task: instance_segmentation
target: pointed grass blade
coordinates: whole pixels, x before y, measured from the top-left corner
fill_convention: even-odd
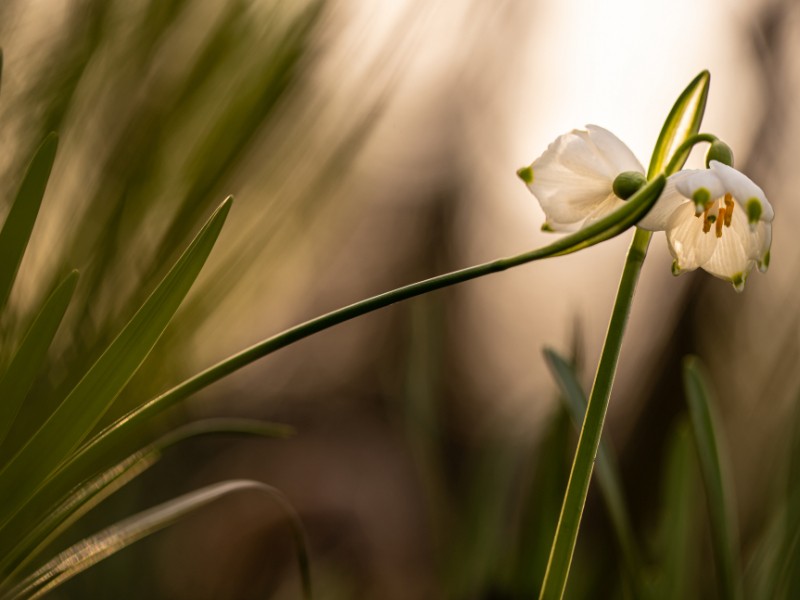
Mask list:
[[[0,233],[0,315],[3,312],[38,215],[41,203],[56,155],[58,140],[56,133],[51,133],[44,140],[36,151],[28,166],[14,201]]]
[[[11,582],[54,541],[70,526],[104,500],[155,464],[167,450],[189,439],[209,435],[224,435],[255,436],[264,438],[283,439],[295,433],[292,428],[281,424],[245,419],[220,418],[203,420],[177,428],[103,472],[78,486],[57,506],[48,511],[13,549],[0,559],[0,575]]]
[[[718,419],[714,413],[715,399],[711,384],[699,358],[687,355],[683,362],[683,381],[691,418],[691,422],[707,498],[713,551],[720,594],[722,598],[740,600],[743,596],[743,592],[739,558],[739,546],[733,493],[722,458]]]
[[[656,143],[648,170],[648,179],[663,171],[680,145],[689,137],[699,132],[700,125],[704,114],[710,83],[710,73],[705,69],[693,79],[677,99],[666,119]],[[686,150],[682,159],[678,159],[678,170],[682,167],[689,155],[689,150]]]
[[[4,440],[46,357],[49,348],[73,295],[78,279],[78,271],[73,271],[63,280],[47,299],[29,329],[12,359],[5,373],[0,379],[0,444]],[[5,462],[0,458],[0,466]]]
[[[38,569],[10,591],[6,596],[15,599],[25,598],[31,600],[41,597],[73,577],[132,544],[164,528],[195,511],[229,494],[250,491],[265,493],[275,501],[288,517],[297,549],[297,556],[305,598],[311,598],[311,582],[305,536],[300,518],[282,492],[272,486],[252,480],[230,480],[207,486],[166,502],[119,522],[72,546]]]
[[[232,199],[228,198],[214,213],[167,275],[125,327],[50,417],[0,473],[0,497],[4,498],[5,519],[13,516],[47,478],[77,447],[91,431],[145,359],[161,335],[195,280],[215,243],[230,208]]]
[[[625,501],[616,457],[607,442],[601,439],[597,456],[595,473],[606,508],[622,554],[631,589],[635,591],[638,598],[642,585],[639,580],[642,569],[641,552],[639,548]],[[546,347],[543,352],[547,364],[558,385],[574,426],[579,431],[585,418],[587,397],[571,365],[553,350]]]

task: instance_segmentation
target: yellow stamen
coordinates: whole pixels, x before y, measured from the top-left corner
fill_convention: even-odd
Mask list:
[[[709,232],[711,227],[711,223],[709,220],[709,210],[710,209],[706,208],[703,214],[704,219],[703,224],[703,230],[704,234]]]
[[[726,193],[724,200],[726,212],[725,213],[724,224],[727,228],[731,226],[732,215],[735,204],[732,198],[730,193]]]
[[[727,219],[727,212],[725,207],[720,207],[715,225],[715,232],[717,238],[721,238],[724,223]]]

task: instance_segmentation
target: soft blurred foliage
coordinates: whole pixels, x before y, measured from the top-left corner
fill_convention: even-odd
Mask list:
[[[569,61],[595,61],[584,47],[563,58],[547,47],[565,24],[553,3],[444,1],[377,3],[340,0],[74,0],[70,2],[5,0],[0,3],[0,41],[5,55],[0,113],[2,200],[12,197],[31,152],[48,131],[58,131],[62,143],[34,237],[0,328],[0,362],[27,328],[35,307],[71,267],[81,270],[80,284],[42,375],[20,415],[23,432],[46,415],[121,329],[225,194],[235,194],[236,204],[204,273],[169,329],[117,403],[113,417],[227,355],[302,320],[403,283],[542,244],[535,205],[512,174],[544,147],[528,142],[518,123],[535,121],[550,139],[563,131],[546,126]],[[540,355],[544,344],[565,348],[585,385],[591,380],[626,242],[618,240],[601,248],[443,291],[356,320],[284,350],[210,388],[154,425],[159,431],[204,415],[247,415],[290,423],[299,433],[289,441],[193,441],[170,453],[163,463],[80,523],[71,540],[154,503],[220,478],[251,477],[284,490],[307,524],[318,598],[519,598],[536,596],[574,447],[574,430]],[[715,386],[737,507],[745,583],[761,590],[779,532],[797,526],[797,479],[786,486],[800,380],[799,303],[796,189],[800,113],[793,109],[800,86],[800,7],[790,0],[763,0],[719,20],[720,36],[694,42],[710,50],[732,30],[739,52],[713,70],[711,97],[741,85],[750,112],[712,118],[718,98],[708,106],[712,133],[737,140],[737,166],[761,184],[776,209],[771,273],[752,277],[743,296],[700,272],[673,281],[660,239],[655,239],[632,320],[609,416],[608,440],[617,451],[630,515],[665,597],[713,597],[716,589],[706,508],[685,420],[680,361],[689,352],[703,357]],[[297,575],[288,531],[277,510],[245,494],[218,504],[82,574],[51,598],[297,598]],[[626,597],[624,565],[602,503],[592,490],[567,594],[574,598]],[[652,63],[637,72],[669,82],[663,89],[675,94],[704,63],[679,74]],[[790,543],[783,578],[791,595],[800,566]],[[529,72],[532,52],[549,64],[540,78]],[[0,450],[9,453],[25,440],[11,434]],[[625,96],[617,79],[602,85]]]

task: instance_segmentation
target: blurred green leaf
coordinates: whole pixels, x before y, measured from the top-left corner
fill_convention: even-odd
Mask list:
[[[653,597],[664,599],[694,597],[693,580],[697,566],[700,562],[700,547],[692,537],[696,530],[696,515],[693,510],[695,499],[699,491],[695,463],[692,459],[692,441],[690,425],[685,419],[679,422],[668,440],[666,460],[662,475],[661,506],[656,535],[656,554],[659,566],[658,573],[653,585]]]
[[[0,379],[0,444],[4,440],[36,376],[45,360],[49,348],[73,295],[78,279],[78,271],[73,271],[65,278],[46,300],[19,346],[4,375]],[[0,457],[0,465],[4,464],[4,460]]]
[[[519,528],[517,549],[511,586],[516,598],[535,598],[543,581],[550,550],[551,541],[556,529],[563,496],[569,474],[569,454],[572,450],[569,417],[565,409],[560,404],[549,419],[537,449],[535,467],[527,493],[523,499],[523,511]]]
[[[187,232],[195,225],[208,199],[213,196],[217,187],[238,165],[256,139],[261,127],[297,78],[300,61],[305,57],[314,28],[318,21],[325,3],[321,0],[314,0],[298,15],[275,44],[273,51],[267,54],[231,101],[204,139],[197,144],[187,162],[190,173],[191,187],[170,224],[156,255],[160,259],[153,264],[156,266],[170,257],[173,245],[186,237]]]
[[[3,312],[38,215],[42,200],[55,158],[58,141],[56,134],[51,133],[44,140],[36,151],[30,162],[9,213],[0,233],[0,313]]]
[[[625,500],[616,457],[607,442],[601,438],[597,456],[595,473],[623,558],[630,588],[637,597],[641,596],[642,584],[640,580],[642,569],[643,555],[636,539]],[[550,348],[545,348],[543,352],[546,362],[562,393],[562,397],[576,430],[580,431],[586,413],[587,397],[571,365]]]
[[[710,73],[705,69],[694,78],[677,99],[664,123],[653,152],[648,170],[648,178],[652,178],[664,169],[680,145],[689,137],[699,132],[699,128],[704,114],[710,83]],[[677,163],[679,170],[689,157],[688,149]]]
[[[759,549],[762,556],[761,573],[755,573],[759,598],[794,598],[800,594],[800,396],[798,396],[791,431],[788,452],[788,464],[783,494],[779,494],[773,514],[774,518],[766,534],[762,540]]]
[[[106,558],[142,539],[162,529],[204,506],[228,494],[249,491],[257,491],[265,493],[278,503],[288,517],[297,547],[297,554],[305,598],[311,598],[310,574],[308,564],[308,556],[301,520],[283,494],[275,488],[264,483],[248,480],[231,480],[207,486],[164,503],[119,522],[72,546],[41,567],[8,592],[8,598],[34,600]]]
[[[516,462],[515,452],[509,445],[499,442],[481,444],[480,451],[472,454],[469,461],[473,467],[468,478],[459,494],[460,511],[456,528],[455,542],[451,546],[449,569],[446,586],[449,596],[455,598],[467,598],[483,591],[490,590],[495,583],[494,579],[507,542],[507,517],[510,506],[509,502]]]
[[[719,591],[723,598],[737,600],[743,598],[743,593],[734,497],[722,459],[718,420],[714,412],[715,399],[710,382],[699,358],[687,355],[683,362],[683,381],[691,418],[692,427],[707,497],[711,532]]]
[[[0,573],[7,573],[10,581],[38,556],[71,525],[105,499],[155,464],[166,450],[188,439],[201,436],[226,434],[255,436],[267,438],[286,438],[295,430],[284,425],[247,419],[208,419],[179,427],[105,471],[80,485],[56,507],[49,511],[46,517],[29,530],[23,540],[0,560]],[[8,570],[13,565],[13,572]]]
[[[4,499],[3,513],[0,517],[3,526],[44,482],[48,476],[80,443],[91,431],[154,346],[190,288],[211,251],[231,206],[232,199],[228,198],[215,212],[162,282],[103,354],[43,425],[0,473],[0,494]]]

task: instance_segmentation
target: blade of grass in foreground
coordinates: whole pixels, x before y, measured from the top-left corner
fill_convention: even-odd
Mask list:
[[[696,444],[705,487],[709,513],[712,542],[720,595],[724,598],[738,600],[743,598],[743,592],[741,574],[739,563],[739,547],[732,490],[726,475],[721,459],[718,421],[713,413],[714,395],[707,376],[699,359],[693,356],[687,356],[683,362],[683,372],[684,386],[691,417],[692,428]]]
[[[78,279],[78,271],[73,271],[63,280],[47,299],[27,332],[9,365],[5,374],[0,377],[0,444],[4,440],[46,357],[49,348],[73,295]],[[0,458],[0,466],[6,462]]]
[[[56,134],[51,132],[43,141],[35,153],[28,166],[12,206],[0,233],[0,315],[3,312],[38,215],[42,200],[55,158],[58,141]]]
[[[255,436],[265,438],[286,438],[295,432],[292,428],[284,425],[247,419],[221,419],[204,420],[177,428],[90,480],[83,483],[32,528],[21,542],[0,560],[0,574],[8,573],[7,579],[10,583],[55,540],[69,527],[90,510],[155,464],[167,450],[189,439],[202,436],[225,434]],[[14,564],[13,571],[8,569]]]
[[[545,579],[540,595],[540,600],[560,600],[564,594],[599,443],[615,375],[623,338],[642,266],[646,256],[652,234],[646,230],[637,229],[627,255],[599,362],[579,439],[556,533],[553,541]],[[687,139],[698,132],[705,107],[710,76],[707,71],[703,71],[689,84],[676,101],[665,122],[655,146],[647,177],[663,176],[668,164],[680,169],[682,161],[672,160],[670,155]]]
[[[3,526],[19,510],[53,470],[60,465],[91,431],[147,356],[161,335],[199,273],[216,240],[231,206],[229,197],[214,213],[172,269],[122,331],[43,425],[0,473],[0,497],[4,498],[3,513],[0,517]]]
[[[255,491],[266,493],[278,504],[288,517],[297,548],[297,556],[305,599],[311,598],[311,583],[307,549],[302,524],[299,516],[283,494],[275,488],[264,483],[247,480],[231,480],[207,486],[145,511],[119,522],[91,537],[84,539],[63,552],[25,579],[8,593],[7,598],[32,600],[41,596],[106,558],[142,539],[164,528],[192,512],[228,494],[247,491]]]
[[[596,474],[600,488],[623,558],[631,589],[636,597],[642,597],[642,585],[640,578],[643,568],[641,558],[642,554],[635,536],[625,501],[616,458],[610,446],[602,438],[597,453]],[[585,417],[587,402],[586,395],[571,366],[568,362],[551,349],[545,348],[543,352],[547,363],[562,393],[567,408],[576,429],[580,430]]]

